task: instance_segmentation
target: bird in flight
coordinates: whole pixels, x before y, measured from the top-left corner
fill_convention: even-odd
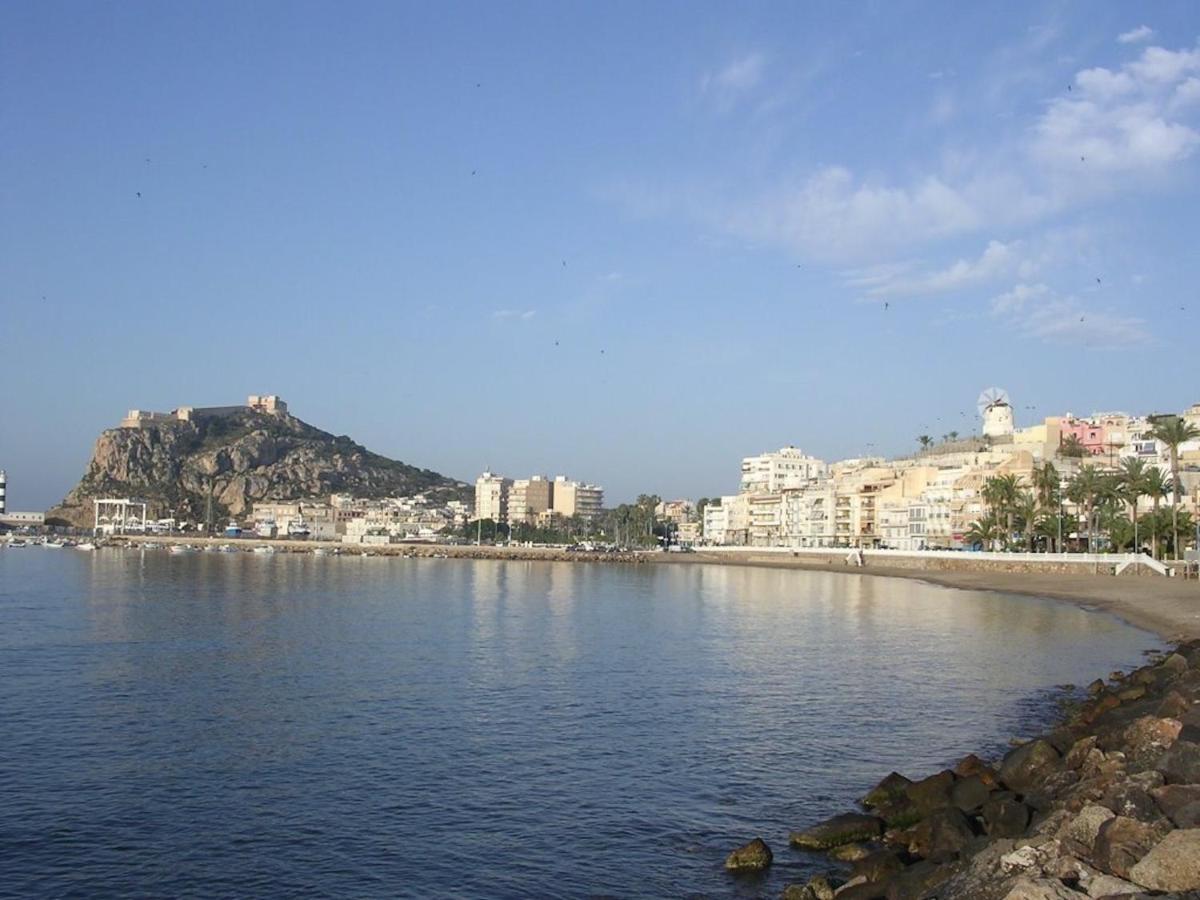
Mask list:
[[[1097,284],[1101,284],[1101,279],[1100,277],[1096,277],[1096,280]]]
[[[566,268],[567,264],[565,260],[562,260],[562,266]]]
[[[1072,85],[1068,84],[1067,89],[1069,92],[1072,91]]]
[[[885,311],[889,309],[889,303],[885,301],[884,307]]]
[[[140,191],[138,192],[136,192],[136,196],[139,198],[143,197]]]

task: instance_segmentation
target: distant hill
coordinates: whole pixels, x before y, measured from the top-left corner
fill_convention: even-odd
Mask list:
[[[373,498],[423,493],[446,500],[470,498],[472,487],[433,471],[419,468],[371,452],[348,437],[331,435],[289,414],[264,412],[244,406],[187,421],[166,418],[139,426],[105,430],[97,440],[87,471],[58,507],[47,512],[48,518],[63,519],[84,527],[93,524],[93,499],[101,497],[137,497],[151,502],[151,516],[203,520],[211,489],[215,517],[242,516],[261,500],[326,499],[331,492]]]

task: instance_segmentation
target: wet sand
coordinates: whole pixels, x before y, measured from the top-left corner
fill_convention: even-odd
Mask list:
[[[1111,575],[1001,572],[995,571],[940,571],[870,565],[860,568],[810,562],[790,557],[774,560],[758,557],[749,560],[733,559],[728,556],[700,552],[693,554],[655,554],[655,562],[690,564],[747,565],[914,579],[944,586],[976,590],[987,590],[1057,599],[1111,613],[1137,627],[1152,631],[1169,642],[1200,638],[1200,581],[1149,575],[1116,577]]]

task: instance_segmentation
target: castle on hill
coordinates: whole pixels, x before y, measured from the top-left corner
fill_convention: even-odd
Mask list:
[[[165,422],[176,421],[192,422],[204,418],[219,418],[247,410],[281,416],[286,415],[288,411],[287,403],[276,395],[249,395],[245,405],[205,407],[182,406],[167,413],[135,409],[131,409],[121,421],[120,428],[141,428]]]

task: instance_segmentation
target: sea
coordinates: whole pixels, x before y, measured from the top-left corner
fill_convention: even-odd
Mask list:
[[[525,898],[778,896],[784,886],[830,868],[828,859],[788,848],[787,834],[844,810],[889,771],[924,777],[971,752],[994,757],[1052,721],[1068,687],[1138,663],[1158,640],[1108,615],[1059,602],[865,575],[682,563],[657,565],[270,555],[32,548],[0,550],[0,897],[373,897]],[[776,861],[764,876],[729,876],[721,866],[728,851],[759,835],[772,847]]]

